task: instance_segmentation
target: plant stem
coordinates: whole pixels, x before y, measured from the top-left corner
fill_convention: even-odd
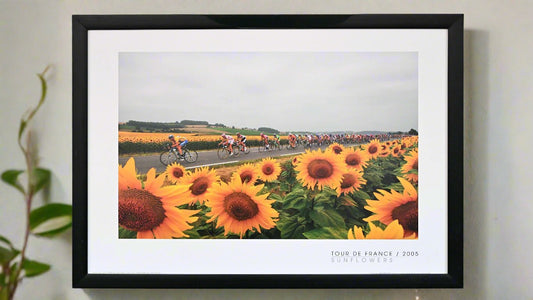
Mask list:
[[[11,283],[12,285],[9,292],[9,299],[13,299],[15,293],[19,283],[23,278],[19,278],[22,270],[29,238],[30,230],[30,220],[31,206],[33,198],[33,165],[31,154],[29,149],[31,149],[30,142],[30,132],[28,132],[27,139],[26,150],[20,144],[22,151],[23,149],[26,165],[26,170],[28,175],[27,182],[27,189],[25,193],[25,199],[26,209],[25,213],[26,221],[25,231],[23,245],[20,255],[20,264],[15,271],[14,282]]]

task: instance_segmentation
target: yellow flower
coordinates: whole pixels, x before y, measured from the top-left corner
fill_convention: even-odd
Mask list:
[[[363,233],[361,227],[354,226],[353,231],[349,228],[348,235],[348,239],[404,239],[404,230],[402,226],[399,224],[398,220],[395,220],[387,226],[385,230],[383,230],[375,225],[371,222],[368,223],[370,228],[370,230],[366,236]],[[406,239],[416,239],[416,234],[413,233],[405,238]]]
[[[265,182],[272,181],[277,179],[281,172],[281,167],[279,163],[273,159],[271,158],[266,158],[257,164],[257,169],[259,172],[259,178]]]
[[[399,157],[401,154],[401,147],[400,145],[396,145],[391,151],[391,155],[394,157]]]
[[[366,168],[367,162],[369,159],[368,153],[364,151],[359,149],[355,150],[351,149],[347,149],[347,150],[343,152],[343,159],[347,167],[350,168],[362,171],[365,166]]]
[[[187,173],[186,169],[181,165],[177,163],[173,163],[169,165],[168,165],[165,172],[167,176],[167,179],[173,183],[177,183],[180,182],[184,175],[188,174]]]
[[[418,183],[418,174],[416,173],[408,173],[412,170],[414,170],[418,171],[418,148],[416,148],[412,150],[403,158],[407,162],[402,166],[401,170],[404,175],[405,173],[404,177],[408,180],[414,183]]]
[[[186,192],[187,186],[168,186],[162,187],[166,176],[163,174],[155,178],[155,168],[150,169],[147,174],[147,179],[144,183],[144,189],[142,183],[137,179],[134,159],[130,158],[123,168],[119,164],[119,225],[128,230],[137,232],[137,238],[150,238],[167,239],[183,237],[189,237],[183,232],[193,227],[188,224],[195,222],[198,218],[191,216],[199,212],[196,210],[190,210],[178,209],[177,206],[187,203]]]
[[[380,147],[380,151],[379,149],[378,156],[381,157],[385,157],[389,156],[391,152],[389,146],[388,146],[385,144],[381,144]]]
[[[417,190],[405,179],[397,177],[404,188],[403,194],[391,189],[390,193],[384,190],[378,190],[374,195],[379,200],[367,200],[368,206],[364,206],[367,209],[375,214],[364,219],[366,222],[379,221],[387,225],[397,220],[403,228],[405,232],[405,236],[410,236],[413,232],[418,233],[418,201]]]
[[[312,190],[316,185],[321,191],[324,186],[328,186],[334,189],[340,187],[342,178],[346,171],[346,167],[342,160],[342,156],[334,154],[332,151],[328,151],[322,152],[322,150],[312,151],[314,152],[307,151],[300,156],[300,161],[294,169],[298,171],[297,178],[302,184]]]
[[[209,192],[207,196],[209,200],[205,204],[212,210],[205,215],[211,217],[208,222],[217,221],[217,227],[224,227],[225,235],[231,232],[237,234],[242,238],[246,231],[255,229],[261,233],[261,228],[270,229],[275,226],[275,219],[279,216],[278,212],[271,207],[274,200],[267,200],[268,194],[258,195],[264,185],[253,185],[245,183],[238,177],[234,176],[229,184],[221,182],[216,184]]]
[[[187,195],[189,199],[189,204],[191,205],[197,202],[203,204],[207,198],[206,196],[208,191],[213,185],[215,182],[219,181],[219,177],[217,176],[215,171],[205,167],[201,168],[197,168],[194,172],[190,172],[181,180],[181,184],[188,186]]]
[[[256,167],[249,163],[246,163],[238,168],[234,173],[233,176],[238,176],[241,180],[243,183],[247,183],[254,184],[255,182],[259,177],[259,172]]]
[[[370,159],[374,159],[374,158],[378,157],[379,152],[381,147],[380,148],[381,144],[380,141],[376,139],[375,139],[371,141],[366,145],[365,144],[364,149],[368,155]]]
[[[342,145],[337,143],[332,143],[328,148],[336,154],[341,154],[345,149],[346,148]]]
[[[337,192],[339,196],[342,194],[347,194],[353,191],[359,190],[361,186],[362,185],[366,184],[366,180],[363,178],[363,174],[359,171],[353,169],[349,169],[346,173],[343,174],[343,177],[340,185],[337,189]]]

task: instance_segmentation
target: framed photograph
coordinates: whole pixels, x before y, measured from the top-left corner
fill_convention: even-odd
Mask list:
[[[414,15],[74,15],[73,29],[73,288],[462,288],[463,281],[463,15],[459,14]]]

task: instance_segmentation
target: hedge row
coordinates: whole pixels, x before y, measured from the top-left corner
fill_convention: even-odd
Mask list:
[[[119,155],[128,154],[153,153],[165,151],[169,145],[169,142],[134,142],[127,141],[123,142],[119,142]],[[210,150],[218,148],[219,141],[200,141],[196,142],[189,142],[187,145],[188,148],[192,150]],[[262,142],[258,140],[249,140],[246,144],[250,147],[257,147],[262,145]]]

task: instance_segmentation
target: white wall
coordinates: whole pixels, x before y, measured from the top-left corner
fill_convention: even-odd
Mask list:
[[[419,290],[418,295],[423,299],[532,299],[533,291],[529,286],[533,277],[533,264],[530,253],[533,243],[533,200],[529,188],[533,172],[533,163],[527,160],[532,152],[533,78],[533,5],[531,0],[487,0],[331,1],[308,0],[274,1],[161,1],[70,1],[66,0],[30,1],[0,0],[0,118],[2,126],[0,133],[0,170],[23,167],[22,157],[16,148],[16,132],[20,115],[37,101],[39,92],[36,74],[51,62],[54,68],[47,101],[34,124],[39,147],[42,166],[51,168],[54,174],[50,196],[53,201],[71,202],[71,14],[130,14],[187,13],[191,14],[232,13],[465,13],[465,146],[465,288],[461,290]],[[118,298],[139,299],[150,298],[171,299],[190,297],[243,299],[256,298],[319,299],[323,298],[414,299],[417,292],[413,290],[80,290],[71,290],[71,241],[68,234],[62,240],[31,239],[29,255],[35,259],[52,262],[54,268],[47,275],[25,281],[18,292],[19,299],[103,299]],[[23,205],[19,194],[0,183],[0,233],[20,243],[23,229],[22,219]]]

